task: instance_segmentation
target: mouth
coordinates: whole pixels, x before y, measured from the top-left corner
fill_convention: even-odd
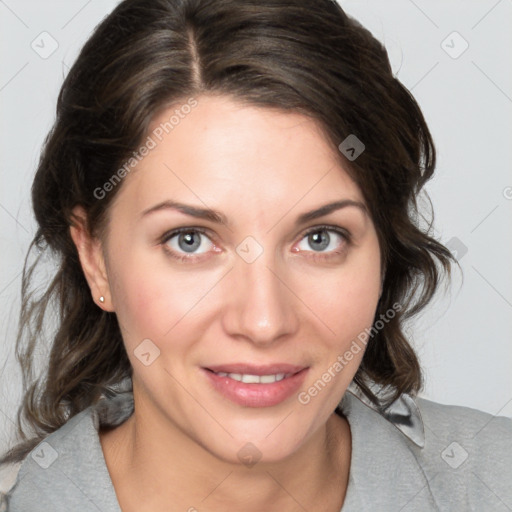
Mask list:
[[[214,372],[217,376],[224,377],[228,377],[234,380],[248,384],[268,384],[280,381],[293,375],[294,374],[287,374],[281,373],[265,375],[244,374],[221,372]]]
[[[248,407],[269,407],[279,404],[287,399],[299,389],[304,381],[308,367],[288,364],[277,364],[258,366],[239,363],[239,364],[219,365],[201,368],[202,369],[213,389],[236,404]]]

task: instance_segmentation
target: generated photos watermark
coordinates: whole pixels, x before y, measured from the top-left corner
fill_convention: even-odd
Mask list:
[[[396,314],[402,310],[402,305],[394,302],[393,306],[384,313],[380,315],[379,319],[375,321],[371,328],[365,328],[352,342],[348,350],[338,356],[337,358],[322,375],[319,379],[318,379],[305,391],[300,392],[297,397],[300,404],[306,405],[325,388],[330,381],[336,377],[363,348],[365,348],[369,340],[385,327],[386,324],[396,316]]]

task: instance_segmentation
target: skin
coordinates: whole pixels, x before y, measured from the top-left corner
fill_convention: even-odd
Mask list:
[[[112,430],[99,432],[108,469],[123,511],[159,510],[244,511],[340,510],[347,488],[351,453],[351,436],[348,421],[334,412],[363,357],[363,349],[305,406],[294,396],[273,407],[245,407],[229,401],[212,388],[200,368],[212,364],[247,362],[254,364],[285,362],[309,367],[302,391],[312,386],[350,345],[360,332],[371,326],[381,290],[380,253],[375,227],[363,207],[348,206],[298,226],[294,223],[300,214],[338,200],[349,199],[364,204],[362,193],[345,171],[339,157],[315,122],[304,115],[243,105],[227,97],[200,96],[197,105],[125,178],[111,208],[107,233],[101,240],[90,237],[84,227],[85,211],[75,208],[77,223],[70,228],[93,298],[100,308],[116,313],[133,370],[135,412],[126,422]],[[195,218],[173,209],[164,209],[142,216],[142,212],[168,199],[215,210],[226,216],[226,224]],[[164,234],[179,227],[204,228],[206,235],[194,234],[202,245],[191,254],[184,251],[177,238],[161,242]],[[321,249],[305,232],[326,223],[350,233],[350,241],[332,231],[317,230],[330,236],[329,246]],[[247,236],[253,236],[264,252],[249,264],[235,250]],[[148,367],[141,362],[133,351],[147,338],[161,353]],[[248,441],[257,446],[262,458],[252,468],[243,465],[236,454]],[[175,108],[170,108],[154,119],[153,128],[169,117]],[[188,259],[180,261],[171,257],[166,249]]]

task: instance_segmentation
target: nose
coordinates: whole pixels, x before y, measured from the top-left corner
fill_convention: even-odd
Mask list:
[[[262,256],[252,263],[247,263],[241,259],[236,262],[232,272],[230,272],[229,297],[223,310],[223,328],[231,336],[247,340],[256,345],[262,346],[269,345],[296,332],[299,324],[296,300],[293,293],[286,284],[286,276],[275,268],[268,259]]]

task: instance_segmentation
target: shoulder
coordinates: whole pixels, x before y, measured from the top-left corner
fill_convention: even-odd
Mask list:
[[[448,477],[458,484],[458,488],[464,487],[474,499],[483,500],[488,503],[496,503],[494,510],[500,510],[499,506],[504,504],[512,510],[512,419],[504,416],[496,416],[467,407],[440,404],[424,399],[416,399],[425,427],[425,448],[420,455],[420,459],[426,470]]]
[[[385,410],[379,410],[354,393],[346,399],[341,410],[347,413],[353,436],[353,450],[357,456],[353,461],[354,478],[359,488],[365,490],[358,499],[368,505],[379,496],[384,510],[394,510],[398,501],[405,510],[478,510],[509,511],[512,507],[512,419],[493,415],[467,407],[440,404],[426,399],[404,396]],[[391,487],[394,491],[389,503],[383,504],[382,500]]]
[[[90,409],[86,409],[72,418],[57,430],[49,435],[32,450],[24,459],[19,467],[14,484],[7,494],[6,499],[9,505],[9,510],[36,510],[41,508],[45,509],[60,510],[58,501],[54,492],[65,486],[65,482],[61,475],[70,473],[70,468],[82,462],[82,458],[87,454],[83,449],[88,443],[90,432]]]
[[[467,407],[444,405],[424,399],[418,398],[417,402],[425,427],[425,447],[418,455],[418,459],[429,476],[434,487],[440,492],[469,507],[478,507],[482,510],[512,510],[512,419],[502,416],[496,416]]]
[[[43,440],[25,457],[20,466],[13,486],[3,498],[11,512],[27,512],[39,510],[51,510],[55,512],[62,512],[78,508],[83,511],[93,510],[118,511],[118,506],[104,459],[98,434],[99,419],[96,408],[91,406],[73,417],[61,427]]]
[[[462,406],[442,404],[418,397],[415,401],[419,408],[424,422],[435,436],[448,437],[456,435],[463,439],[471,440],[474,445],[484,446],[488,445],[495,446],[497,442],[509,447],[512,442],[512,418],[498,415],[494,415],[475,409]]]
[[[433,451],[442,449],[440,456],[443,461],[452,468],[461,467],[466,464],[474,471],[485,471],[491,475],[503,470],[502,475],[509,475],[512,483],[512,434],[512,419],[504,416],[496,416],[468,407],[441,404],[417,397],[416,402],[419,408],[425,428],[425,454],[429,454]]]
[[[494,415],[472,408],[455,405],[446,405],[419,397],[404,395],[387,408],[380,410],[357,392],[347,393],[342,405],[342,410],[347,412],[355,423],[373,424],[376,429],[385,430],[381,433],[394,437],[401,431],[403,440],[408,439],[420,448],[426,448],[426,452],[440,443],[459,440],[463,441],[465,445],[481,452],[498,449],[504,450],[506,454],[512,447],[512,418],[498,415]]]

